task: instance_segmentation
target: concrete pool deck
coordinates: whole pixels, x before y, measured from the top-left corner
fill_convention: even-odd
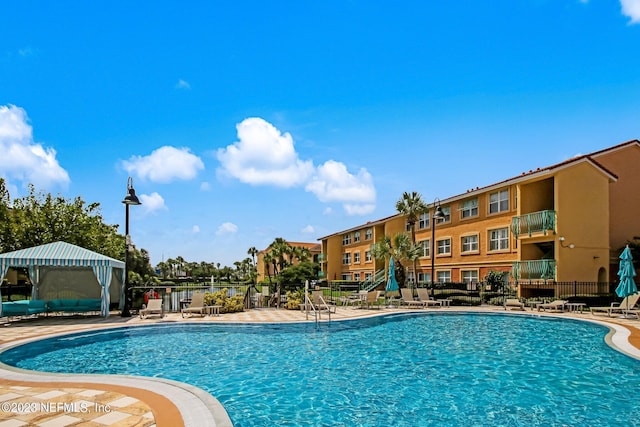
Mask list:
[[[204,391],[190,385],[162,379],[123,376],[50,374],[26,371],[0,365],[0,427],[36,426],[49,427],[78,425],[89,426],[142,426],[226,427],[231,425],[226,412],[216,399]],[[252,309],[245,312],[183,319],[179,313],[170,313],[162,319],[155,317],[143,320],[137,317],[121,318],[116,312],[108,318],[65,316],[24,319],[0,326],[0,350],[16,344],[60,334],[106,328],[179,322],[208,323],[280,323],[314,321],[313,314],[308,319],[304,312],[281,309]],[[606,325],[616,332],[607,336],[607,342],[630,356],[640,359],[640,321],[578,312],[566,313],[508,310],[510,314],[579,319]],[[424,311],[435,312],[506,313],[502,307],[457,307],[421,309],[387,308],[373,310],[338,307],[331,317],[332,322],[391,313]],[[327,314],[322,314],[322,321],[327,321]]]

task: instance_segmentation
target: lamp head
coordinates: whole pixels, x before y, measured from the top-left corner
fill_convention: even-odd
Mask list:
[[[123,204],[130,205],[141,205],[141,203],[138,197],[136,196],[135,191],[133,187],[133,182],[131,177],[128,178],[127,190],[127,194],[122,202]]]
[[[440,220],[445,218],[445,216],[440,205],[438,205],[435,210],[433,217],[436,220]]]

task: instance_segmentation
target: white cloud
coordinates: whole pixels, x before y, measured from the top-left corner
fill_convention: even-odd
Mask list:
[[[306,191],[312,192],[321,202],[342,202],[346,212],[350,215],[363,215],[372,212],[375,206],[376,193],[372,177],[363,167],[356,175],[349,173],[346,167],[343,163],[330,160],[317,168],[316,174],[306,186]]]
[[[179,80],[175,87],[177,89],[183,89],[187,90],[191,89],[191,88],[190,84],[187,81],[180,79]]]
[[[332,214],[333,213],[333,209],[330,207],[326,207],[323,211],[323,215],[325,215],[327,216]]]
[[[216,232],[216,235],[231,234],[235,234],[238,230],[238,226],[230,222],[225,222],[219,226]]]
[[[294,141],[289,133],[282,133],[271,124],[260,118],[247,118],[236,126],[239,140],[225,149],[218,149],[217,157],[222,166],[218,173],[230,176],[248,184],[257,185],[273,185],[288,188],[303,184],[313,172],[313,162],[300,160],[294,148]]]
[[[290,134],[281,132],[271,124],[261,118],[247,118],[236,126],[239,141],[217,151],[217,157],[221,164],[218,174],[235,178],[245,183],[256,185],[271,185],[288,188],[304,185],[306,191],[313,193],[322,202],[342,202],[345,210],[349,215],[362,215],[370,213],[375,207],[376,193],[371,175],[363,168],[355,175],[351,174],[343,163],[331,159],[316,168],[311,160],[301,160],[294,147],[294,141]]]
[[[188,148],[177,148],[170,146],[164,146],[155,150],[149,156],[133,156],[128,160],[122,161],[122,165],[125,170],[130,173],[135,173],[139,177],[143,179],[147,179],[153,182],[166,183],[176,180],[188,180],[192,179],[197,175],[198,171],[204,169],[204,165],[201,159],[197,156],[191,153]]]
[[[312,225],[308,225],[302,229],[301,232],[307,234],[313,234],[315,231],[314,227]]]
[[[162,210],[168,210],[165,204],[164,198],[156,192],[154,192],[149,195],[141,194],[140,197],[141,205],[145,213],[153,213]]]
[[[211,186],[209,182],[202,182],[200,185],[200,190],[203,191],[209,191],[211,190]]]
[[[630,24],[640,23],[640,0],[620,0],[623,15],[627,16],[631,19]]]
[[[45,148],[33,140],[32,128],[25,110],[13,105],[0,106],[0,176],[4,177],[8,183],[12,180],[21,181],[23,185],[31,183],[38,187],[48,188],[58,184],[66,187],[70,181],[67,171],[60,166],[56,158],[56,151],[52,148]]]
[[[194,225],[192,228],[192,232],[195,234],[199,233],[200,231],[200,227],[198,225]]]

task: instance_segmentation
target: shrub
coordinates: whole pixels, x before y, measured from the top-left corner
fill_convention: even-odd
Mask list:
[[[244,309],[243,300],[243,296],[237,295],[229,297],[227,288],[224,288],[219,291],[211,293],[207,292],[204,296],[204,304],[209,306],[214,305],[220,306],[220,312],[225,313],[242,312]]]
[[[304,290],[299,289],[292,291],[286,291],[287,298],[287,302],[285,305],[286,309],[294,310],[298,310],[304,299]]]

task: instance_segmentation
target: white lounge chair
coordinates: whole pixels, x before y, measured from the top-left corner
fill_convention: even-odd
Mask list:
[[[139,315],[141,319],[144,319],[150,315],[159,314],[161,318],[164,317],[164,312],[162,303],[162,299],[149,299],[147,306],[139,311]]]
[[[507,310],[510,306],[513,310],[513,308],[517,308],[521,310],[525,310],[525,306],[523,302],[516,298],[509,298],[505,300],[504,305],[504,309]]]
[[[429,294],[429,290],[426,288],[417,288],[418,295],[419,301],[423,302],[424,303],[426,307],[442,307],[442,303],[443,302],[434,300]]]
[[[404,305],[406,305],[410,308],[424,308],[427,304],[423,301],[418,301],[414,300],[412,290],[408,288],[401,288],[400,291],[401,291],[402,303]]]
[[[630,310],[635,310],[640,300],[640,294],[636,293],[628,296],[624,298],[621,302],[612,302],[609,306],[591,307],[591,313],[595,315],[595,312],[606,312],[609,317],[611,317],[613,313],[625,313],[628,311],[633,314],[634,312]]]
[[[192,296],[191,301],[188,307],[182,309],[181,312],[183,319],[187,313],[189,315],[194,314],[199,314],[203,317],[206,313],[207,308],[204,304],[204,293],[199,292],[195,292]]]
[[[565,300],[555,300],[549,303],[539,304],[538,307],[538,311],[547,311],[547,310],[551,311],[551,310],[563,312],[564,310],[565,304],[569,301]]]

